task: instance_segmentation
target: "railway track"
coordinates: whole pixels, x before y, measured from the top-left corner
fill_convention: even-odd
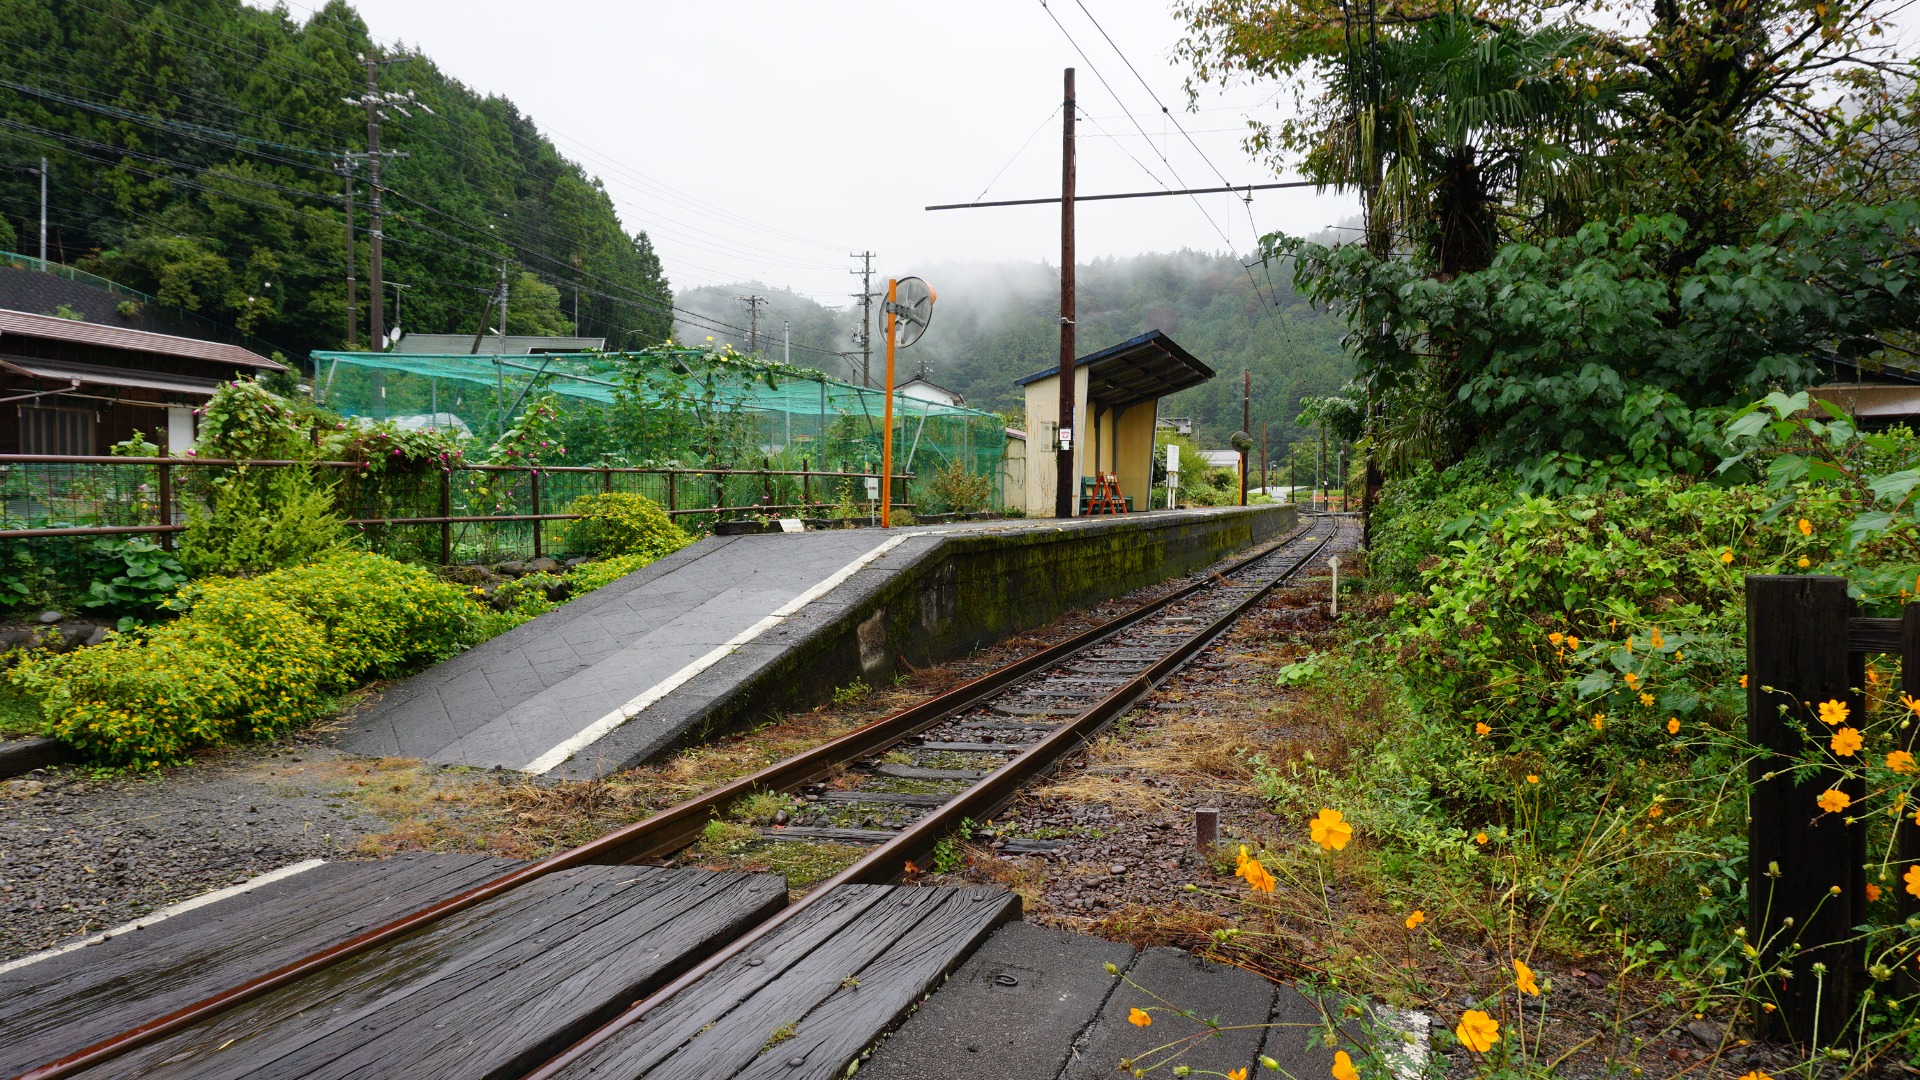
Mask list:
[[[968,820],[985,820],[1031,780],[1050,771],[1196,656],[1243,615],[1355,528],[1347,519],[1321,515],[1287,537],[1192,584],[936,697],[645,819],[379,926],[22,1074],[20,1080],[71,1077],[422,930],[442,920],[559,872],[582,866],[633,864],[661,858],[684,848],[739,799],[758,792],[801,793],[804,804],[791,824],[767,835],[865,845],[869,850],[850,866],[623,1011],[529,1074],[529,1080],[553,1078],[662,1004],[797,919],[840,886],[882,885],[900,878]]]

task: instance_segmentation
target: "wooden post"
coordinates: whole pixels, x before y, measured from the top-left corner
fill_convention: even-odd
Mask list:
[[[172,499],[171,464],[164,462],[157,465],[158,479],[159,524],[170,526],[173,524]],[[163,550],[171,551],[174,546],[172,531],[160,533],[160,543]]]
[[[536,516],[532,524],[533,554],[536,559],[542,557],[542,523],[537,517],[541,512],[540,478],[538,468],[533,468],[529,474],[531,493],[532,513]]]
[[[802,482],[802,504],[810,509],[812,505],[810,482],[810,466],[809,459],[803,455],[801,472]]]
[[[771,506],[773,502],[773,494],[771,480],[770,458],[763,457],[763,505]]]
[[[1915,821],[1920,808],[1908,803],[1895,820],[1895,868],[1893,881],[1881,883],[1882,888],[1891,889],[1897,898],[1897,911],[1903,921],[1920,915],[1920,896],[1908,891],[1904,878],[1906,867],[1920,866],[1920,821]],[[1905,693],[1920,698],[1920,604],[1907,604],[1902,611],[1902,680]],[[1908,996],[1920,991],[1920,973],[1912,962],[1901,965],[1896,987],[1898,993]],[[1910,752],[1920,752],[1920,720],[1916,720],[1895,734],[1900,748]]]
[[[1848,628],[1854,609],[1844,578],[1832,576],[1747,576],[1747,739],[1759,751],[1749,763],[1749,942],[1761,950],[1761,963],[1770,973],[1759,989],[1779,1006],[1777,1012],[1757,1014],[1758,1038],[1784,1038],[1810,1047],[1841,1038],[1861,982],[1859,946],[1847,942],[1865,916],[1865,826],[1850,823],[1847,812],[1825,812],[1816,802],[1825,791],[1836,788],[1857,802],[1865,796],[1863,781],[1842,779],[1837,769],[1823,769],[1796,785],[1791,769],[1805,742],[1801,729],[1823,740],[1835,729],[1818,718],[1822,702],[1844,702],[1854,723],[1863,715],[1864,657],[1848,652]]]
[[[610,466],[603,466],[603,492],[609,494],[613,493],[613,472]]]
[[[446,519],[451,518],[451,468],[445,468],[441,470],[440,485],[440,515],[443,519],[440,526],[441,542],[441,565],[446,566],[452,564],[452,523]]]

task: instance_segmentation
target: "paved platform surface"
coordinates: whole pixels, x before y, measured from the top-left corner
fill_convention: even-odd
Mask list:
[[[349,752],[576,777],[605,772],[670,745],[711,704],[739,688],[897,575],[936,553],[946,537],[1112,527],[1117,518],[980,522],[888,530],[864,529],[708,538],[394,686],[335,738]],[[1218,510],[1131,515],[1134,522],[1200,521],[1223,514]]]
[[[1248,1076],[1326,1077],[1333,1062],[1333,1051],[1310,1041],[1322,1018],[1318,1007],[1303,995],[1242,970],[1206,963],[1176,949],[1154,948],[1138,952],[1126,945],[1021,923],[1003,927],[873,1053],[858,1071],[860,1080],[960,1080],[986,1076],[1002,1080],[1089,1080],[1114,1076],[1121,1059],[1136,1060],[1141,1067],[1172,1061],[1154,1074],[1169,1075],[1173,1063],[1221,1075],[1245,1068]],[[1127,1020],[1133,1008],[1149,1009],[1152,1025],[1139,1027]],[[1277,1059],[1283,1071],[1275,1075],[1259,1067],[1263,1054]],[[1113,963],[1127,978],[1105,974],[1107,963]],[[1193,1011],[1194,1017],[1180,1015],[1167,1006]],[[1154,1049],[1177,1046],[1179,1055]]]

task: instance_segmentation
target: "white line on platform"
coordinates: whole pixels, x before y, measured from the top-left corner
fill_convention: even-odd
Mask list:
[[[0,964],[0,975],[44,960],[90,946],[230,897],[239,895],[323,865],[326,860],[315,858],[286,866],[224,888],[212,891],[157,910],[128,923],[64,945]]]
[[[843,583],[857,572],[911,538],[930,534],[915,532],[890,538],[723,643],[593,722],[576,734],[538,757],[521,770],[533,774],[544,774],[566,762],[586,747],[603,737],[696,676]]]

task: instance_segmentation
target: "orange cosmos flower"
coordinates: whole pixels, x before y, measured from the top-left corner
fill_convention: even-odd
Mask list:
[[[1140,1008],[1135,1007],[1130,1010],[1128,1018],[1130,1023],[1143,1028],[1151,1025],[1153,1021],[1150,1015]]]
[[[1887,753],[1885,760],[1885,767],[1898,774],[1915,773],[1916,765],[1914,754],[1904,750],[1898,750]]]
[[[1920,897],[1920,864],[1909,867],[1903,878],[1905,885],[1905,890],[1916,897]]]
[[[1486,736],[1490,734],[1492,729],[1485,722],[1477,722],[1475,725],[1475,731],[1478,736]]]
[[[1836,813],[1846,810],[1851,804],[1852,800],[1849,795],[1836,789],[1830,789],[1818,796],[1817,803],[1822,810],[1831,813]]]
[[[1413,913],[1409,915],[1405,921],[1406,928],[1410,930],[1415,929],[1427,920],[1422,910],[1416,909]]]
[[[1539,997],[1540,992],[1531,969],[1522,961],[1516,959],[1512,961],[1518,989],[1531,996]]]
[[[1352,827],[1343,820],[1343,816],[1339,811],[1329,808],[1323,808],[1319,815],[1310,822],[1310,834],[1312,839],[1326,850],[1342,850],[1352,837]]]
[[[1681,728],[1681,724],[1677,717],[1669,719],[1666,726],[1669,733],[1677,735]]]
[[[1359,1073],[1355,1068],[1349,1055],[1346,1051],[1337,1051],[1330,1071],[1335,1080],[1360,1080]]]
[[[1482,1010],[1467,1010],[1455,1030],[1455,1035],[1464,1046],[1476,1053],[1486,1053],[1499,1039],[1499,1023]]]
[[[1863,747],[1863,739],[1858,731],[1850,727],[1841,727],[1833,736],[1830,742],[1831,749],[1838,756],[1852,756]]]
[[[1836,699],[1831,699],[1820,704],[1818,708],[1819,718],[1822,722],[1830,726],[1836,726],[1845,722],[1850,714],[1850,707],[1845,703]]]
[[[1490,841],[1487,833],[1483,831],[1476,834],[1473,839],[1476,844],[1484,846]]]
[[[1878,901],[1882,895],[1882,888],[1876,884],[1868,883],[1865,887],[1866,898],[1870,902]]]
[[[1798,522],[1798,527],[1803,536],[1810,536],[1813,528],[1812,524],[1809,519],[1801,518]]]

